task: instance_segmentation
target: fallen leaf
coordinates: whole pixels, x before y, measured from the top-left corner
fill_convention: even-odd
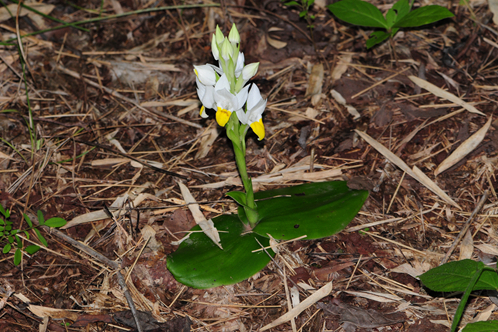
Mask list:
[[[279,325],[287,322],[296,317],[303,311],[324,297],[329,295],[332,290],[332,281],[323,286],[303,301],[297,306],[271,323],[263,327],[260,331],[262,332]]]
[[[389,318],[377,311],[372,309],[365,309],[346,304],[338,301],[333,301],[330,304],[318,303],[318,308],[323,309],[325,313],[340,316],[339,321],[345,323],[349,323],[354,325],[359,328],[367,328],[369,329],[382,327],[404,322],[406,320],[398,319],[393,319]]]
[[[441,98],[446,99],[466,109],[470,112],[485,116],[486,115],[475,108],[475,107],[466,102],[454,95],[426,81],[415,76],[408,76],[413,82],[422,88]]]
[[[498,25],[498,0],[488,0],[488,5],[490,10],[493,14],[493,22],[496,24],[494,25]]]
[[[212,219],[206,220],[198,205],[187,187],[182,183],[178,182],[183,197],[196,222],[201,228],[204,233],[221,249],[223,249],[220,243],[220,238],[217,230],[214,225]]]
[[[281,49],[287,46],[287,43],[285,42],[280,41],[272,38],[268,35],[266,39],[267,39],[268,44],[277,49]]]
[[[481,143],[490,127],[492,119],[491,115],[486,124],[480,129],[476,132],[464,142],[448,157],[437,167],[434,173],[436,176],[454,165],[464,158],[468,154],[471,152]]]

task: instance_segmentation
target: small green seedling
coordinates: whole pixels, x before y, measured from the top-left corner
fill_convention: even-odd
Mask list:
[[[339,19],[351,24],[360,26],[384,29],[386,31],[376,31],[372,33],[366,43],[368,49],[394,36],[400,28],[413,28],[436,22],[446,18],[455,16],[447,9],[437,5],[431,5],[422,7],[412,10],[413,2],[409,3],[408,0],[400,0],[393,5],[384,16],[380,10],[372,4],[361,0],[343,0],[327,6],[328,9]]]
[[[17,247],[14,254],[14,263],[17,267],[21,262],[22,254],[23,250],[29,254],[34,254],[41,248],[37,245],[29,245],[24,247],[23,242],[19,235],[23,234],[29,241],[30,237],[29,231],[33,230],[41,243],[47,248],[48,244],[46,240],[42,235],[37,227],[32,222],[28,215],[24,214],[24,219],[29,227],[23,230],[13,228],[13,223],[9,220],[11,215],[9,210],[5,209],[0,203],[0,214],[4,218],[0,217],[0,246],[3,246],[2,252],[5,254],[9,253],[13,247]],[[45,220],[42,212],[38,211],[37,216],[40,224],[52,228],[56,228],[64,226],[67,222],[62,218],[56,217]]]
[[[285,3],[283,4],[290,7],[294,6],[298,7],[300,11],[299,13],[299,17],[301,18],[305,18],[308,24],[308,27],[312,29],[313,27],[311,23],[311,21],[315,19],[315,16],[309,13],[309,11],[310,7],[314,4],[315,0],[301,0],[301,4],[297,1],[291,1],[285,2],[287,0],[283,0],[281,1]]]
[[[451,328],[451,332],[455,332],[463,314],[466,303],[472,291],[487,290],[498,290],[498,275],[496,270],[490,267],[485,266],[483,262],[476,262],[469,259],[447,263],[432,269],[418,277],[427,288],[437,292],[465,292],[455,313]],[[472,323],[466,325],[462,332],[467,332],[498,331],[498,320]]]

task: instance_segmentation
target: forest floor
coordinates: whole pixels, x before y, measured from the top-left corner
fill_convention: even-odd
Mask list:
[[[298,292],[301,302],[332,280],[331,293],[273,331],[448,331],[462,294],[431,293],[416,277],[441,263],[447,253],[450,261],[469,258],[496,265],[498,206],[498,120],[496,116],[498,85],[498,34],[486,1],[451,2],[454,17],[425,27],[400,31],[393,40],[368,50],[364,44],[372,30],[352,26],[336,19],[320,0],[312,6],[314,38],[298,11],[277,1],[225,1],[221,3],[194,1],[108,1],[67,2],[51,1],[34,7],[60,22],[8,5],[11,13],[0,7],[0,108],[0,204],[11,211],[10,221],[16,229],[28,228],[23,212],[35,222],[38,209],[48,218],[61,217],[69,223],[58,231],[39,229],[49,245],[32,255],[24,252],[19,265],[14,265],[15,248],[0,256],[0,331],[131,331],[136,326],[115,267],[118,262],[144,331],[189,331],[224,331],[257,331],[289,311],[289,291]],[[251,132],[247,140],[247,163],[257,191],[322,180],[347,180],[350,188],[370,190],[370,195],[360,212],[344,231],[324,239],[295,241],[282,246],[281,253],[256,276],[234,285],[199,290],[180,285],[166,268],[167,256],[178,248],[173,243],[195,224],[178,186],[180,179],[189,189],[208,219],[237,209],[224,193],[241,189],[231,146],[224,129],[217,125],[211,110],[207,119],[200,118],[193,65],[215,63],[211,53],[211,37],[217,24],[226,35],[233,22],[239,27],[246,63],[260,62],[259,73],[252,79],[268,102],[263,118],[267,137],[261,141]],[[497,293],[475,293],[470,299],[460,326],[472,321],[496,318]],[[463,143],[469,148],[444,171],[438,168]],[[95,19],[87,23],[40,33],[35,33],[64,23]],[[40,242],[33,230],[22,236],[23,246]],[[474,210],[473,216],[463,239],[457,237]],[[372,0],[384,12],[393,4]],[[287,279],[275,265],[285,260]],[[432,83],[421,89],[412,76]],[[453,96],[442,99],[435,86]],[[9,242],[4,235],[0,248]],[[450,2],[428,3],[447,6]],[[179,4],[180,8],[161,8]],[[485,203],[476,210],[482,197]]]

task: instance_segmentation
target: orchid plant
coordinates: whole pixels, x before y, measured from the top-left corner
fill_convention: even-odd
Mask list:
[[[209,64],[194,66],[198,96],[202,104],[200,116],[208,119],[206,109],[214,109],[216,121],[221,127],[225,127],[227,134],[233,145],[236,163],[245,192],[233,191],[226,194],[237,202],[239,206],[238,213],[222,215],[212,219],[213,224],[219,233],[221,246],[202,232],[200,226],[195,226],[182,242],[176,251],[168,257],[167,264],[168,268],[177,280],[189,286],[197,288],[207,288],[235,283],[248,278],[266,266],[275,253],[269,247],[270,238],[286,240],[302,237],[309,239],[316,239],[332,235],[344,229],[355,216],[368,196],[368,192],[363,190],[350,190],[345,181],[334,181],[306,184],[254,193],[251,179],[248,175],[245,157],[246,153],[246,136],[251,128],[260,140],[265,139],[265,129],[262,117],[267,103],[256,84],[247,82],[258,72],[259,63],[245,64],[244,54],[240,50],[240,35],[234,23],[227,38],[218,26],[211,39],[211,51],[218,65]]]
[[[252,182],[248,176],[245,158],[246,150],[245,137],[250,127],[261,141],[265,136],[265,130],[262,117],[267,101],[262,98],[260,91],[256,84],[245,85],[257,72],[260,63],[252,63],[244,66],[244,55],[240,50],[240,35],[234,23],[228,37],[224,37],[218,25],[212,37],[211,45],[213,57],[218,61],[219,67],[209,64],[193,67],[196,75],[197,92],[202,104],[200,111],[200,116],[207,119],[206,108],[216,109],[216,120],[219,125],[226,128],[228,138],[232,141],[236,162],[246,193],[238,192],[232,192],[227,194],[236,200],[244,209],[251,228],[258,222],[258,215],[254,198]]]

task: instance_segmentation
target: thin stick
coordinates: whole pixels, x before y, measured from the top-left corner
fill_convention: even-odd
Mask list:
[[[456,239],[454,241],[452,245],[441,262],[440,265],[442,265],[446,263],[456,247],[466,233],[470,225],[470,222],[474,219],[475,215],[479,212],[487,199],[489,195],[489,191],[487,190],[486,190],[478,203],[476,207],[464,225]]]
[[[385,214],[389,214],[389,211],[393,203],[399,189],[406,174],[406,172],[405,170],[398,185],[394,193],[387,210]]]

